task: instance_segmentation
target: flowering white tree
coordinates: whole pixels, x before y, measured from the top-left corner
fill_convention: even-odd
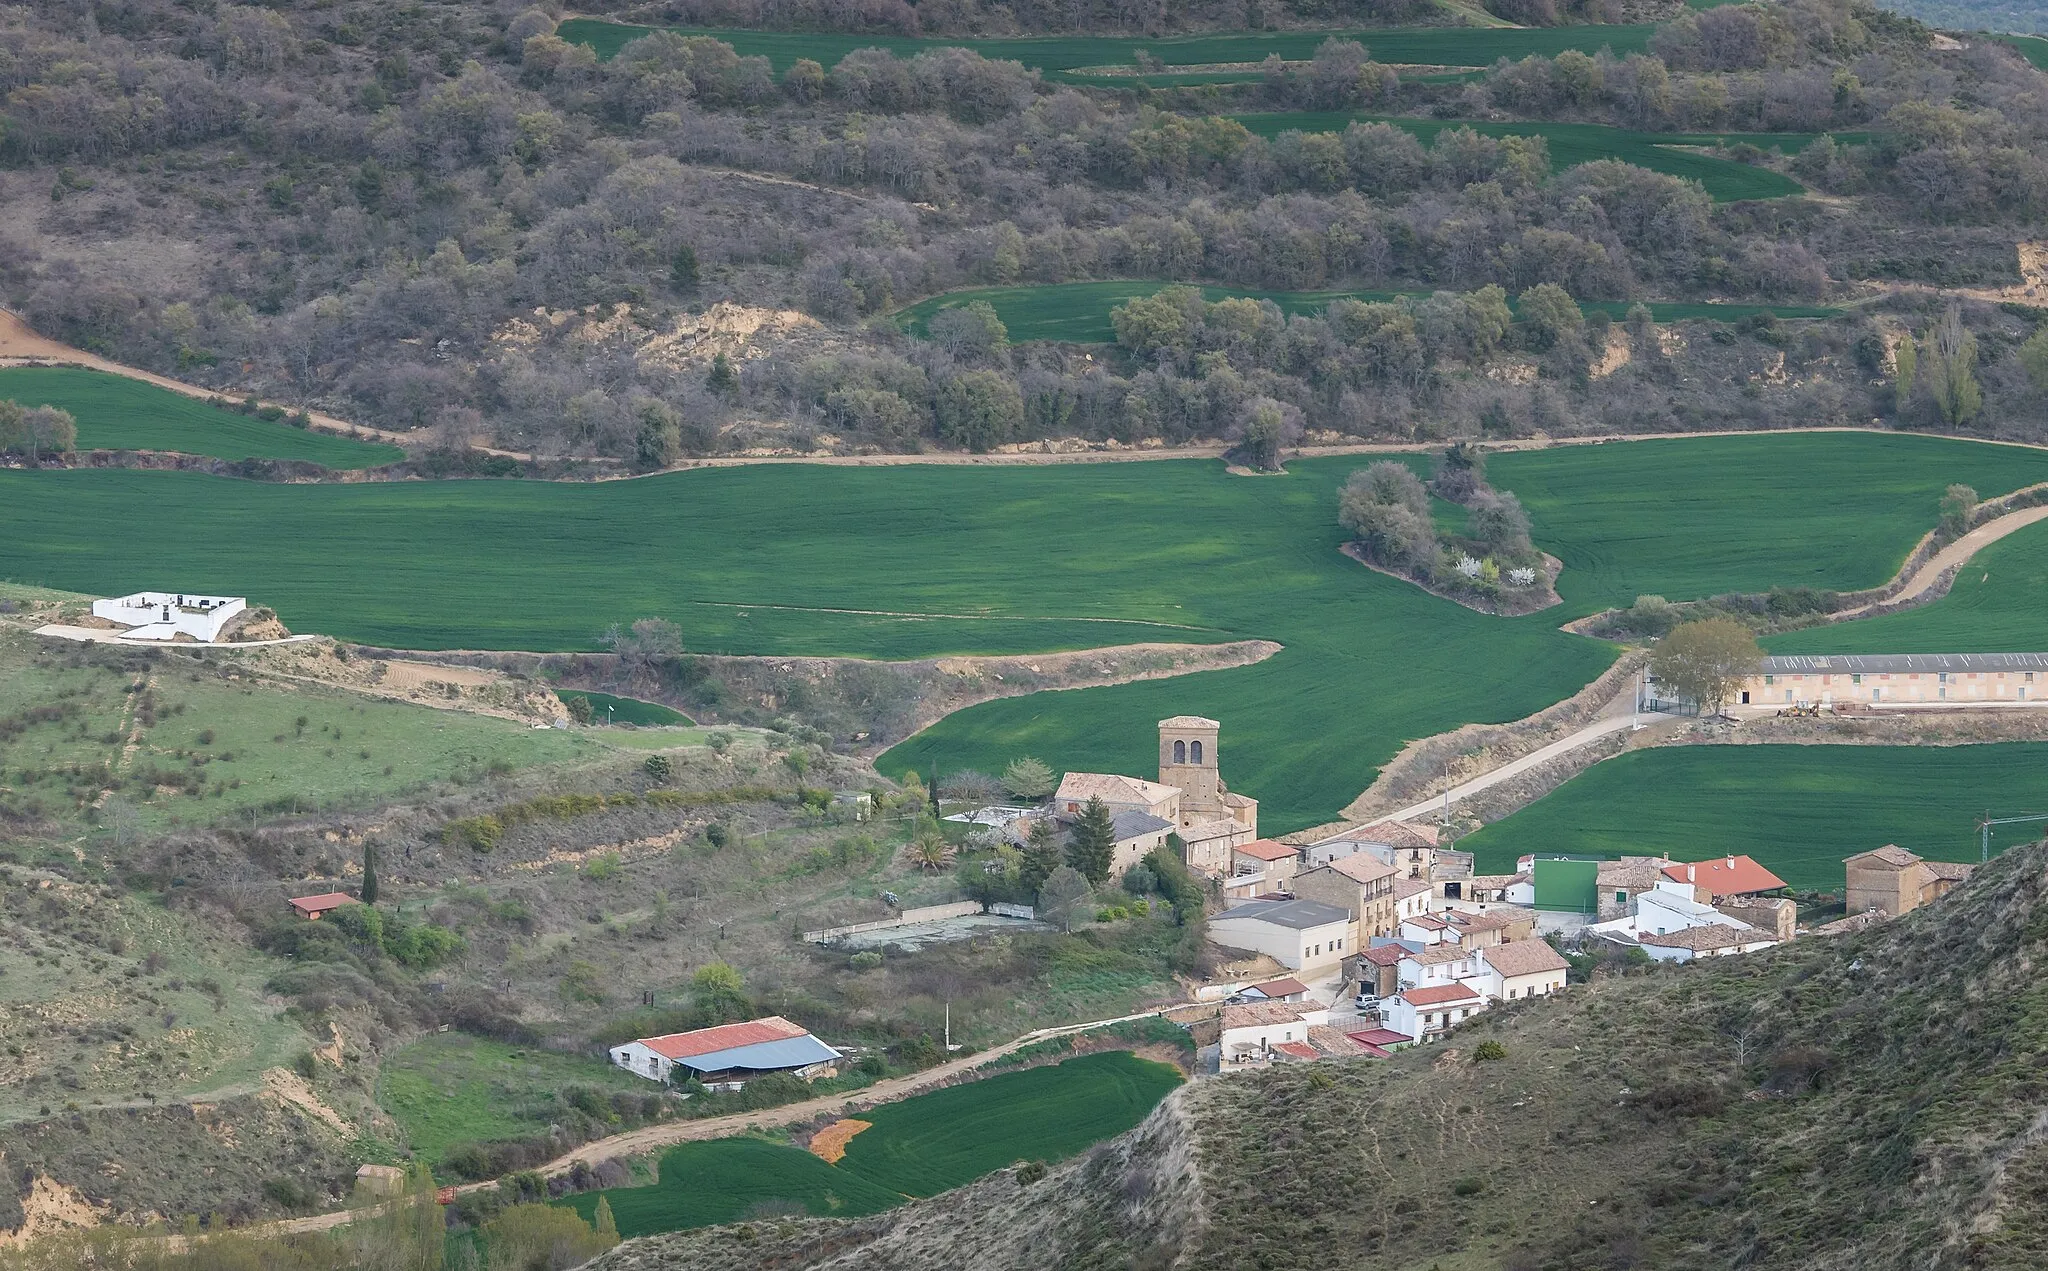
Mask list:
[[[1525,587],[1533,585],[1536,577],[1534,569],[1529,567],[1519,567],[1509,571],[1508,580],[1515,587]]]
[[[1455,565],[1456,572],[1468,579],[1477,579],[1482,571],[1482,565],[1480,561],[1466,554]]]

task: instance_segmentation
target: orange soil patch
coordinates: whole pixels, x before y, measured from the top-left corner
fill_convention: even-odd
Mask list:
[[[849,1118],[835,1122],[821,1130],[811,1138],[808,1150],[829,1164],[836,1164],[844,1157],[849,1140],[869,1127],[873,1123],[857,1119]]]

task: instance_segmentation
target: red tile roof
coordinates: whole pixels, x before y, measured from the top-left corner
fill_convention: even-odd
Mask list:
[[[1358,853],[1333,861],[1326,867],[1358,883],[1370,883],[1396,874],[1400,871],[1395,865],[1384,864],[1364,853]]]
[[[1467,1000],[1479,1000],[1478,995],[1460,983],[1411,989],[1403,991],[1398,995],[1412,1006],[1435,1006]]]
[[[1433,885],[1426,880],[1413,878],[1396,880],[1393,889],[1394,896],[1398,901],[1414,895],[1433,891]]]
[[[1409,1035],[1381,1027],[1347,1034],[1352,1040],[1362,1045],[1381,1047],[1392,1045],[1405,1045],[1414,1041]]]
[[[1710,895],[1727,896],[1775,890],[1785,887],[1785,882],[1746,854],[1691,863],[1675,863],[1664,868],[1663,874],[1672,881],[1687,882],[1706,888]]]
[[[1739,947],[1750,943],[1774,942],[1774,938],[1755,930],[1740,930],[1720,925],[1707,925],[1666,933],[1644,933],[1638,937],[1638,943],[1655,947],[1684,949],[1696,952],[1710,952],[1718,949]]]
[[[1281,1042],[1270,1047],[1274,1051],[1298,1059],[1313,1061],[1321,1057],[1320,1053],[1311,1045],[1305,1042]]]
[[[1304,1018],[1303,1005],[1268,1001],[1224,1006],[1221,1015],[1222,1027],[1226,1030],[1302,1022]]]
[[[1266,839],[1258,839],[1231,849],[1235,852],[1266,861],[1275,861],[1293,858],[1298,855],[1297,849],[1289,845]]]
[[[1279,998],[1297,994],[1305,994],[1308,990],[1306,985],[1291,977],[1283,977],[1278,979],[1249,986],[1246,991],[1256,990],[1269,998]]]
[[[640,1044],[673,1061],[718,1051],[805,1036],[806,1030],[781,1017],[767,1017],[757,1020],[717,1026],[693,1031],[639,1039]]]
[[[1478,954],[1492,971],[1504,978],[1510,978],[1543,973],[1568,971],[1569,963],[1545,941],[1537,939],[1510,942],[1480,950]]]
[[[1398,848],[1436,847],[1440,841],[1437,827],[1390,820],[1373,824],[1360,831],[1349,833],[1348,838]]]
[[[1920,860],[1919,856],[1893,845],[1886,845],[1877,849],[1858,854],[1845,860],[1845,864],[1874,861],[1896,868],[1907,868]]]
[[[1401,945],[1390,944],[1371,948],[1362,952],[1359,956],[1377,966],[1394,966],[1404,957],[1409,956],[1410,951]]]
[[[290,899],[291,906],[302,913],[320,913],[330,911],[343,905],[356,902],[354,897],[340,891]]]

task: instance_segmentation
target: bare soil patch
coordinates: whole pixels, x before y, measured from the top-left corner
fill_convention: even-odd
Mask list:
[[[853,1118],[847,1118],[835,1122],[814,1134],[807,1146],[810,1152],[831,1164],[836,1164],[844,1157],[849,1141],[864,1130],[871,1127],[873,1123]]]

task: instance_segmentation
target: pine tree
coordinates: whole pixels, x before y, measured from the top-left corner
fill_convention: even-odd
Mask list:
[[[700,278],[698,260],[693,247],[686,244],[678,247],[672,258],[671,267],[671,283],[676,290],[687,290],[698,285]]]
[[[939,796],[938,792],[939,788],[937,768],[935,763],[932,769],[932,776],[927,790],[931,814],[935,819],[939,817],[941,813]]]
[[[1025,890],[1035,893],[1043,884],[1064,862],[1063,855],[1056,828],[1050,817],[1033,819],[1028,835],[1019,882]]]
[[[605,1248],[614,1247],[620,1243],[620,1235],[617,1228],[613,1213],[606,1197],[600,1194],[594,1214],[594,1225],[597,1236]]]
[[[377,902],[379,887],[376,872],[375,850],[373,845],[366,845],[364,852],[364,865],[360,896],[362,903],[373,906]]]
[[[1090,799],[1083,809],[1072,831],[1066,853],[1067,863],[1092,883],[1100,883],[1107,879],[1114,862],[1115,834],[1113,818],[1105,802],[1098,796]]]

